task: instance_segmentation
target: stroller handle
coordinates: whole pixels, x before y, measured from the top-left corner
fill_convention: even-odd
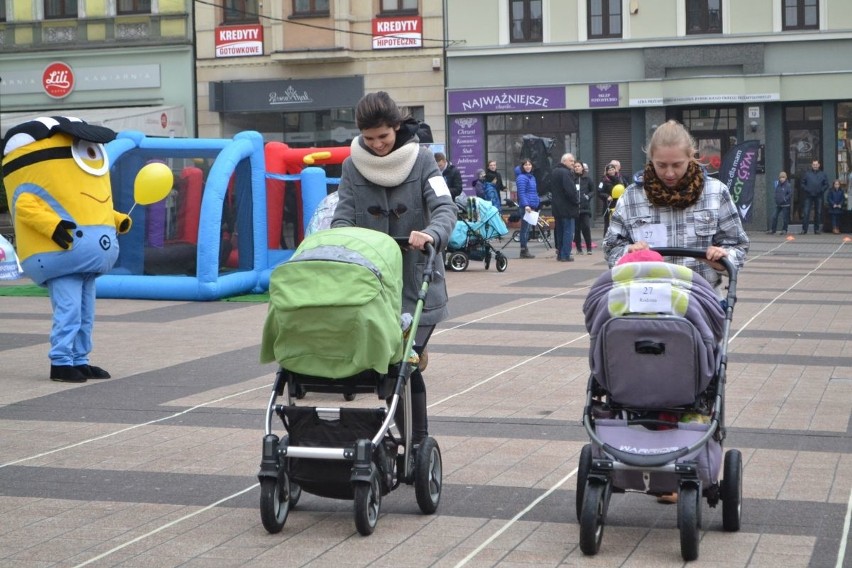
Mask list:
[[[671,247],[662,247],[658,248],[651,248],[663,256],[688,257],[706,261],[706,250],[702,249]],[[730,299],[735,300],[736,296],[737,267],[734,264],[728,257],[724,257],[716,261],[720,263],[727,273],[728,279],[728,295]],[[732,306],[734,302],[730,302]]]

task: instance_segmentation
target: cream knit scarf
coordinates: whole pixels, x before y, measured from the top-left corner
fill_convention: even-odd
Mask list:
[[[389,188],[398,186],[408,177],[417,159],[419,152],[419,144],[414,139],[388,154],[381,157],[371,153],[361,145],[361,136],[357,136],[351,143],[350,153],[353,163],[359,172],[369,181],[380,186]]]

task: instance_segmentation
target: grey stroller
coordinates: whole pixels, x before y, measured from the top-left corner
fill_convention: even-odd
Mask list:
[[[738,450],[728,450],[722,461],[724,433],[724,391],[727,362],[727,344],[736,296],[736,267],[726,259],[722,262],[729,280],[725,300],[720,301],[710,283],[685,266],[660,262],[625,263],[601,275],[592,287],[583,307],[591,341],[590,368],[583,422],[591,441],[581,451],[577,475],[576,512],[580,527],[580,547],[585,555],[596,555],[601,543],[611,494],[635,491],[658,496],[678,492],[677,515],[683,560],[689,561],[698,558],[703,497],[712,508],[722,501],[723,530],[736,531],[740,529],[742,493],[742,456]],[[705,250],[674,248],[655,249],[665,257],[704,258]]]

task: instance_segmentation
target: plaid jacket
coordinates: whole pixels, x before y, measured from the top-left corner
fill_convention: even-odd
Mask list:
[[[712,244],[728,250],[729,258],[738,268],[742,268],[749,245],[749,238],[743,229],[736,207],[726,186],[714,178],[706,177],[701,197],[696,203],[684,210],[655,206],[650,203],[641,187],[632,184],[618,201],[602,246],[610,268],[627,252],[627,245],[641,240],[641,229],[650,224],[664,224],[667,228],[668,242],[666,246],[705,249]],[[690,267],[701,275],[713,286],[721,284],[721,275],[705,263],[691,258],[675,258],[666,260]]]

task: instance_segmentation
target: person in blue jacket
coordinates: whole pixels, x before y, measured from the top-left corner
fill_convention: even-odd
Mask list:
[[[536,179],[533,174],[533,165],[530,159],[524,159],[519,166],[515,167],[517,193],[519,210],[519,214],[521,218],[520,243],[521,249],[520,254],[520,258],[536,258],[528,250],[527,245],[530,232],[532,225],[524,219],[524,215],[533,211],[538,211],[540,204]]]
[[[781,218],[783,226],[782,234],[787,234],[792,200],[792,187],[788,179],[786,172],[781,171],[775,183],[775,190],[774,195],[775,199],[776,209],[772,219],[771,230],[766,232],[769,234],[775,234],[779,217]]]
[[[838,179],[833,182],[833,187],[829,190],[826,198],[832,223],[832,231],[835,235],[840,233],[840,218],[843,210],[844,194],[840,180]]]

